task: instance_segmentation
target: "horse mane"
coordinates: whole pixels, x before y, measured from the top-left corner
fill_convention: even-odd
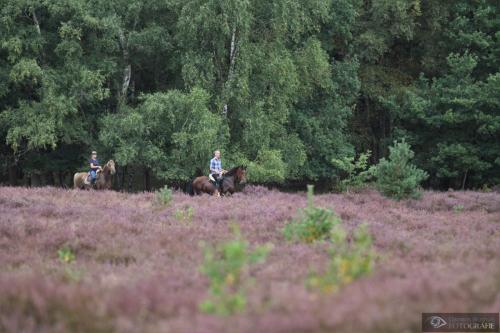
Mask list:
[[[107,172],[110,168],[109,165],[108,167],[109,161],[103,165],[103,173],[106,169]]]
[[[109,165],[111,161],[113,161],[113,165],[114,163],[114,161],[112,160],[109,160],[108,162],[103,165],[103,173],[105,173],[105,171],[108,171],[108,173],[111,167]]]
[[[224,176],[234,176],[236,172],[238,169],[244,167],[242,165],[234,167],[224,174]]]

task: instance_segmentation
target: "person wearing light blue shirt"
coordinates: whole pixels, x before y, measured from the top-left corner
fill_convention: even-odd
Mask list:
[[[222,163],[220,158],[220,154],[221,155],[219,150],[215,150],[217,151],[214,151],[214,156],[215,157],[210,160],[210,172],[211,176],[215,179],[216,185],[219,190],[220,187],[220,180],[222,179],[222,175],[226,172],[222,167]]]

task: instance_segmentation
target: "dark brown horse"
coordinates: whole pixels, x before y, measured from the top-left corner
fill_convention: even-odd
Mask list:
[[[227,172],[222,176],[220,192],[221,195],[233,194],[236,190],[236,186],[239,184],[246,184],[246,166],[239,166],[234,168],[233,168]],[[203,193],[207,193],[211,195],[218,195],[219,193],[215,185],[211,182],[207,176],[202,176],[194,179],[191,186],[190,194],[195,195],[200,195]]]
[[[105,189],[109,190],[112,186],[112,176],[116,173],[115,164],[114,160],[109,160],[103,167],[102,171],[98,172],[94,188],[100,190]],[[88,172],[79,172],[74,174],[74,188],[83,189],[91,189],[92,185],[87,182]]]

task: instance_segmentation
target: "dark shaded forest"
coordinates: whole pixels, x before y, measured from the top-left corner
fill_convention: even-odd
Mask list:
[[[59,1],[0,0],[0,183],[15,185],[42,185],[71,186],[73,172],[86,170],[90,150],[98,150],[100,160],[115,159],[118,169],[116,188],[132,190],[149,190],[162,183],[181,185],[200,173],[206,173],[213,149],[221,149],[224,166],[247,164],[250,182],[291,186],[311,182],[332,188],[344,176],[333,160],[349,159],[370,151],[368,163],[374,164],[387,155],[393,140],[406,140],[415,152],[414,163],[430,175],[423,186],[436,189],[473,189],[496,186],[500,181],[500,2],[493,0],[422,1],[418,0],[140,0],[63,0]]]

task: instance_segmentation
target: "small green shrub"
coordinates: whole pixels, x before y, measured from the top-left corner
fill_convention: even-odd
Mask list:
[[[378,164],[370,169],[370,173],[376,177],[376,187],[385,196],[398,200],[406,198],[419,198],[421,194],[419,187],[420,183],[429,177],[426,172],[418,168],[409,161],[415,156],[409,145],[404,140],[400,142],[394,141],[394,145],[388,149],[390,149],[389,159],[382,158]]]
[[[335,292],[343,286],[360,277],[370,273],[372,271],[375,255],[372,245],[372,239],[367,229],[366,225],[362,225],[355,230],[351,240],[348,240],[347,233],[343,226],[339,217],[329,210],[319,208],[314,206],[313,201],[313,188],[310,184],[308,187],[308,202],[307,207],[301,213],[300,217],[286,226],[284,230],[285,237],[289,240],[303,241],[309,243],[319,240],[326,240],[329,247],[330,257],[328,265],[321,274],[315,273],[311,273],[306,283],[309,288],[318,289],[325,293]]]
[[[308,202],[307,207],[300,212],[299,217],[295,219],[290,223],[286,225],[283,232],[286,239],[292,241],[300,241],[308,243],[314,242],[314,241],[327,239],[330,235],[333,226],[339,223],[340,221],[339,217],[333,212],[331,210],[315,207],[313,203],[313,186],[308,184]]]
[[[465,207],[463,206],[465,205],[459,204],[453,206],[453,210],[455,213],[459,213],[463,212]]]
[[[186,224],[191,224],[194,214],[194,210],[191,206],[187,206],[182,209],[176,209],[175,213],[174,214],[175,218],[179,221]]]
[[[168,186],[164,186],[163,188],[156,193],[156,200],[159,204],[164,205],[169,205],[173,198],[173,194],[171,189],[168,188]]]
[[[492,188],[487,184],[483,184],[483,186],[478,190],[484,193],[489,193],[493,192]],[[499,161],[500,163],[500,158]]]
[[[251,265],[264,261],[267,255],[271,249],[271,245],[259,246],[250,251],[248,242],[242,238],[237,227],[234,228],[235,239],[204,248],[204,261],[201,268],[201,272],[210,279],[209,298],[204,301],[200,304],[200,310],[208,313],[222,315],[230,315],[235,313],[244,311],[246,306],[246,297],[245,288],[249,281],[248,276],[248,271]]]
[[[335,292],[345,285],[360,277],[368,274],[372,271],[375,254],[372,245],[372,239],[365,225],[361,225],[354,233],[352,241],[348,242],[346,238],[346,234],[342,227],[337,226],[332,234],[332,244],[330,250],[330,257],[328,266],[322,274],[312,273],[308,279],[307,284],[310,288],[318,289],[324,293],[330,293]]]
[[[72,264],[76,259],[76,255],[71,248],[67,246],[62,246],[57,252],[58,257],[60,262],[64,264],[62,274],[62,279],[67,282],[80,282],[84,275],[84,271],[80,268]]]
[[[367,152],[360,155],[356,161],[353,157],[346,157],[342,159],[333,159],[332,164],[343,172],[345,176],[344,179],[340,180],[337,186],[339,191],[348,191],[352,189],[360,189],[366,186],[370,180],[372,176],[368,169],[368,160],[372,152],[368,150]]]
[[[70,248],[65,246],[65,247],[60,248],[57,253],[60,261],[64,263],[69,263],[73,262],[76,258],[75,254],[74,253]]]

